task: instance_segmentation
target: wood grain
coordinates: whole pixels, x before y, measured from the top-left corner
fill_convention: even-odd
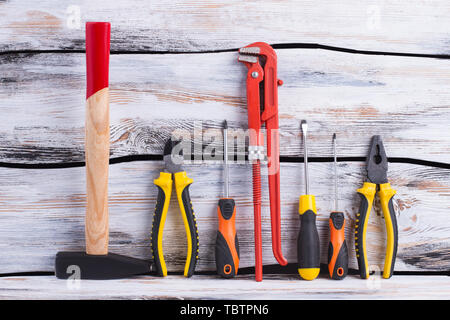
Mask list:
[[[335,2],[325,1],[245,1],[235,0],[225,2],[217,0],[207,1],[196,0],[187,2],[167,0],[149,3],[138,0],[65,2],[48,0],[39,1],[12,0],[0,3],[1,12],[0,27],[0,50],[84,50],[84,22],[89,21],[111,21],[111,50],[192,51],[218,50],[240,47],[256,41],[263,41],[271,43],[315,43],[366,50],[422,53],[431,54],[448,54],[448,38],[450,6],[446,0],[411,0],[406,4],[401,1],[365,1],[351,0]]]
[[[109,123],[109,88],[103,88],[89,97],[86,102],[85,142],[86,170],[86,208],[85,219],[86,253],[96,255],[106,255],[108,252],[109,230],[108,220],[108,185],[110,128]]]
[[[156,277],[137,277],[132,279],[103,281],[91,281],[83,280],[79,282],[59,280],[52,276],[18,277],[10,277],[0,278],[0,299],[104,299],[108,300],[129,299],[174,299],[178,300],[199,299],[227,299],[268,300],[285,299],[289,300],[308,299],[314,300],[321,299],[367,299],[371,300],[380,299],[390,300],[405,299],[417,300],[430,299],[448,299],[450,292],[450,278],[443,276],[395,276],[388,280],[382,279],[376,276],[367,281],[359,279],[355,276],[349,276],[343,281],[331,281],[325,278],[319,278],[313,281],[301,281],[295,276],[286,276],[266,275],[264,281],[260,283],[255,282],[253,276],[239,276],[235,279],[229,280],[219,279],[212,276],[194,276],[189,279],[179,276],[169,276],[163,279]],[[169,310],[167,315],[174,318],[178,315],[179,310]]]
[[[84,245],[85,178],[84,168],[53,169],[47,170],[0,168],[0,233],[3,239],[0,243],[1,254],[9,259],[0,259],[0,273],[39,271],[52,271],[55,253],[62,250],[83,251]],[[389,176],[391,184],[397,191],[395,199],[399,229],[399,247],[395,271],[449,271],[450,225],[448,217],[450,189],[450,170],[395,163],[390,165]],[[110,252],[149,259],[151,222],[158,190],[151,181],[158,177],[163,164],[158,161],[115,164],[110,166],[109,200],[110,220]],[[217,202],[223,191],[223,171],[221,165],[204,163],[186,166],[187,173],[194,181],[190,190],[199,230],[200,248],[197,271],[215,270],[214,247],[218,225],[217,218]],[[283,163],[281,167],[281,219],[282,250],[289,263],[295,263],[297,259],[296,241],[299,228],[298,197],[304,190],[303,165],[294,163]],[[254,265],[252,186],[250,165],[231,164],[230,170],[230,192],[237,204],[236,228],[239,236],[241,257],[240,268]],[[350,250],[350,268],[356,268],[353,240],[355,217],[360,201],[355,190],[362,185],[363,164],[356,162],[344,162],[339,164],[340,180],[340,206],[346,216],[346,236]],[[333,208],[333,184],[329,181],[333,171],[332,163],[310,163],[311,190],[316,196],[318,215],[318,229],[321,241],[321,263],[327,262],[328,220],[329,214]],[[183,270],[186,253],[186,243],[184,227],[175,195],[172,195],[163,240],[163,248],[169,272]],[[385,248],[385,226],[378,202],[370,217],[367,236],[369,264],[374,268],[382,268]],[[271,248],[271,237],[267,177],[263,170],[262,212],[263,264],[276,264]]]
[[[279,78],[285,82],[279,89],[280,136],[281,156],[297,156],[302,155],[299,124],[301,119],[308,119],[311,134],[310,155],[314,157],[332,157],[331,139],[333,132],[338,134],[338,156],[366,157],[371,135],[381,134],[389,157],[411,158],[448,163],[450,151],[450,135],[447,115],[450,111],[450,63],[446,60],[384,56],[371,56],[313,50],[277,50]],[[197,142],[209,144],[208,135],[219,134],[223,119],[227,119],[231,130],[238,129],[238,133],[247,128],[247,117],[245,79],[246,71],[244,66],[236,61],[237,53],[217,53],[188,55],[112,55],[110,66],[111,132],[111,157],[141,154],[162,154],[163,143],[175,129],[184,130]],[[0,56],[4,73],[0,73],[0,113],[5,121],[0,121],[0,161],[14,163],[51,163],[84,161],[84,108],[85,66],[83,54],[22,54]],[[211,140],[211,146],[220,146],[221,140]]]
[[[0,2],[0,162],[11,164],[64,164],[84,161],[85,49],[84,21],[104,20],[112,23],[110,87],[111,109],[111,158],[133,155],[161,154],[164,142],[175,130],[185,130],[192,142],[209,149],[221,147],[221,140],[214,137],[225,118],[241,139],[248,122],[245,100],[245,68],[236,61],[236,52],[222,52],[254,42],[318,44],[352,49],[427,55],[449,54],[450,2],[442,0],[382,1],[273,1],[162,1],[147,3],[137,0],[63,2],[47,0],[37,1],[11,0]],[[310,154],[314,157],[331,157],[331,135],[337,132],[339,157],[365,157],[371,135],[382,134],[389,157],[435,161],[446,167],[450,155],[449,104],[450,60],[387,55],[343,53],[330,49],[277,50],[279,75],[285,84],[279,90],[281,156],[301,156],[299,121],[306,118],[310,125]],[[230,281],[220,281],[215,277],[196,276],[188,280],[173,275],[165,279],[146,277],[104,282],[83,281],[78,288],[52,277],[0,277],[0,299],[83,299],[228,298],[232,296],[241,299],[347,299],[447,299],[450,293],[448,277],[395,276],[387,282],[374,277],[368,282],[352,276],[339,283],[321,278],[313,282],[297,281],[298,277],[266,275],[264,283],[256,284],[250,274]],[[86,209],[86,182],[85,167],[49,170],[0,168],[0,249],[4,258],[0,260],[0,273],[40,271],[53,271],[55,252],[62,250],[85,250],[84,213]],[[449,221],[450,169],[392,162],[389,173],[390,182],[397,191],[395,199],[399,229],[399,245],[395,271],[450,271],[450,225]],[[111,252],[149,259],[151,219],[158,191],[151,181],[159,175],[162,162],[148,161],[110,165],[109,193]],[[188,176],[194,178],[191,193],[200,233],[199,271],[214,271],[214,247],[217,225],[216,206],[223,189],[222,167],[212,161],[187,165]],[[302,166],[297,163],[281,163],[282,245],[284,254],[290,263],[296,263],[296,239],[299,227],[298,197],[303,191]],[[231,169],[231,194],[237,202],[237,227],[241,248],[241,267],[253,266],[253,219],[250,166],[235,163]],[[352,235],[360,199],[355,191],[363,182],[363,162],[340,162],[340,205],[346,216],[346,235],[350,251],[350,268],[357,268]],[[333,205],[330,163],[311,163],[312,190],[317,198],[319,231],[323,264],[327,261],[328,217]],[[169,272],[183,271],[186,248],[183,225],[174,196],[170,204],[163,245]],[[370,269],[382,269],[386,238],[379,204],[375,206],[368,227]],[[268,191],[264,180],[263,197],[263,261],[265,265],[276,264],[271,251]]]

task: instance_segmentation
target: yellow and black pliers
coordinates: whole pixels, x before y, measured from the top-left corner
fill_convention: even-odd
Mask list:
[[[153,219],[151,241],[153,258],[155,263],[156,271],[159,276],[167,276],[167,270],[163,254],[162,243],[164,226],[170,202],[173,181],[175,185],[176,193],[185,228],[187,239],[187,254],[184,272],[184,277],[191,277],[194,273],[195,268],[198,257],[199,240],[196,221],[189,192],[189,186],[193,183],[193,179],[189,178],[186,172],[182,168],[183,157],[180,153],[181,149],[180,141],[172,141],[170,138],[166,143],[164,149],[164,154],[165,172],[160,172],[160,176],[154,180],[154,184],[158,187],[158,193],[156,206]]]
[[[367,259],[366,240],[367,226],[370,213],[377,189],[386,226],[387,236],[387,242],[383,278],[389,279],[392,276],[397,252],[398,240],[398,230],[396,216],[393,204],[393,197],[396,192],[390,185],[387,178],[388,162],[382,140],[379,135],[374,135],[372,139],[368,157],[367,158],[367,181],[363,183],[363,187],[357,190],[361,198],[361,202],[359,210],[356,217],[355,238],[355,249],[361,278],[366,279],[369,277],[369,268]]]

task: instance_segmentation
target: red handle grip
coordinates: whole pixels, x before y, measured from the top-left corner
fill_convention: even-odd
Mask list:
[[[110,41],[110,22],[86,22],[86,48],[87,94],[86,98],[89,98],[93,94],[102,89],[108,87],[109,67]]]

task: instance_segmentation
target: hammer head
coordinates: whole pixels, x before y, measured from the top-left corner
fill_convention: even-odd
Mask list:
[[[78,279],[101,280],[126,278],[137,275],[147,274],[151,272],[152,266],[152,262],[110,253],[103,255],[90,255],[83,252],[58,252],[55,261],[55,273],[57,278],[62,279]]]

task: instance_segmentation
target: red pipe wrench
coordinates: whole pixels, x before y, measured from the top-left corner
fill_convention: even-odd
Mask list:
[[[278,106],[278,85],[282,84],[281,80],[277,79],[277,56],[272,47],[266,43],[256,42],[240,49],[238,60],[246,65],[248,69],[247,78],[247,96],[249,139],[248,159],[252,164],[253,176],[254,227],[255,231],[255,275],[256,281],[262,281],[262,250],[261,227],[261,180],[260,167],[261,161],[265,160],[264,153],[264,137],[260,127],[265,124],[267,140],[268,175],[270,203],[272,238],[272,248],[274,256],[280,265],[286,265],[287,261],[283,256],[281,249],[280,214],[280,182]]]

